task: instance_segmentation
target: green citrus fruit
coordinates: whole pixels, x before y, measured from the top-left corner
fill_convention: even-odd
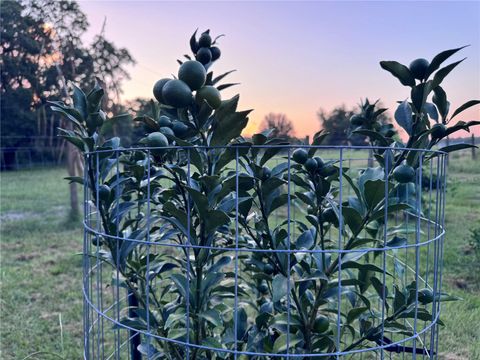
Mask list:
[[[104,184],[99,187],[98,194],[100,200],[104,201],[108,201],[110,197],[111,191],[111,190],[109,186]]]
[[[335,174],[336,172],[336,168],[331,164],[327,164],[325,165],[319,169],[319,172],[322,177],[327,177]]]
[[[292,157],[292,159],[296,162],[300,164],[305,164],[308,158],[308,154],[306,150],[302,149],[297,149],[293,152]]]
[[[192,103],[193,97],[190,89],[188,85],[184,82],[180,80],[170,80],[163,86],[162,93],[162,97],[165,103],[176,108],[182,108],[186,107]]]
[[[411,166],[404,164],[403,164],[396,167],[393,172],[393,176],[396,181],[400,183],[406,183],[413,182],[415,178],[415,171]]]
[[[169,117],[164,115],[161,115],[158,120],[158,123],[160,127],[171,127],[172,125],[172,123]]]
[[[200,37],[198,41],[199,47],[204,47],[208,48],[210,47],[212,43],[212,39],[210,35],[207,33],[203,33]]]
[[[179,121],[174,121],[172,127],[172,129],[176,137],[181,138],[182,138],[188,133],[189,129],[189,127],[181,122]]]
[[[314,158],[317,163],[317,169],[321,169],[324,165],[324,164],[323,160],[319,157],[316,157]]]
[[[410,71],[415,78],[419,80],[423,80],[426,74],[429,64],[429,63],[426,59],[420,58],[411,62],[409,66]]]
[[[164,147],[168,146],[168,140],[165,136],[165,135],[160,132],[152,132],[154,133],[150,133],[147,137],[147,145],[150,147]],[[154,149],[150,151],[154,154],[161,154],[166,150],[164,149]]]
[[[262,181],[266,181],[271,175],[271,170],[267,167],[263,167],[261,171],[261,179]]]
[[[317,162],[313,158],[308,158],[304,164],[304,168],[305,167],[307,171],[312,172],[314,172],[317,168]]]
[[[269,275],[273,274],[274,270],[274,268],[271,264],[267,263],[266,265],[265,263],[264,270],[267,275]]]
[[[439,139],[443,138],[446,134],[446,130],[447,130],[446,126],[444,124],[438,123],[440,124],[435,124],[432,128],[431,135],[433,139]]]
[[[314,326],[314,331],[317,333],[323,333],[327,331],[330,325],[329,320],[327,317],[320,315],[315,319]]]
[[[172,79],[164,78],[159,80],[155,83],[155,84],[153,88],[153,94],[157,101],[161,103],[164,103],[164,100],[162,96],[162,91],[165,84],[171,80]]]
[[[262,294],[267,294],[268,292],[268,286],[266,282],[262,282],[258,287],[258,291]]]
[[[201,47],[198,51],[196,55],[196,60],[203,64],[204,65],[208,64],[211,60],[212,58],[212,54],[209,48],[205,47]]]
[[[160,127],[160,132],[165,135],[171,136],[175,136],[174,132],[173,131],[170,127],[164,126],[165,127]]]
[[[217,88],[213,86],[203,86],[203,87],[199,89],[196,93],[195,99],[197,103],[197,104],[201,105],[205,100],[211,108],[216,109],[221,105],[221,95]]]
[[[184,82],[189,86],[191,90],[197,90],[201,88],[205,84],[206,78],[206,71],[204,67],[200,62],[194,60],[190,60],[183,63],[180,67],[178,73],[178,78]]]
[[[366,120],[362,115],[356,114],[352,116],[351,115],[350,121],[351,125],[356,126],[362,126]]]
[[[217,47],[212,47],[210,48],[211,54],[212,56],[211,61],[215,61],[220,58],[221,54],[221,52],[219,48]]]

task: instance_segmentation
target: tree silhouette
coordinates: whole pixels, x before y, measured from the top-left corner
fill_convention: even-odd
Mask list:
[[[321,125],[321,128],[328,132],[329,134],[325,140],[325,144],[334,145],[345,145],[349,144],[358,146],[367,144],[365,136],[359,135],[350,135],[351,128],[350,117],[359,112],[354,109],[348,109],[344,104],[336,107],[330,112],[328,112],[323,109],[319,109],[317,115]],[[391,122],[390,118],[384,113],[379,116],[380,121],[385,124]]]
[[[261,130],[273,129],[272,135],[275,137],[288,139],[294,136],[294,129],[293,122],[289,119],[288,119],[286,115],[282,113],[270,113],[265,116],[261,126]]]

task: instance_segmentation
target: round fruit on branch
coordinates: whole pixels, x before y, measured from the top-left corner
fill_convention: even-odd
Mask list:
[[[419,80],[423,80],[426,74],[427,70],[429,66],[429,62],[426,59],[420,58],[411,62],[409,66],[410,71],[415,78]]]
[[[155,84],[153,88],[153,94],[156,99],[159,103],[165,103],[165,102],[163,98],[162,93],[163,88],[167,82],[168,82],[172,79],[167,78],[163,78],[163,79],[158,80]]]
[[[213,109],[217,109],[221,104],[221,95],[217,88],[216,87],[207,85],[208,86],[204,86],[198,90],[196,94],[195,99],[198,105],[200,105],[205,101],[207,102],[209,106]]]
[[[205,65],[211,62],[212,58],[212,54],[209,48],[203,47],[197,51],[196,58],[196,60]]]
[[[292,157],[292,158],[295,162],[304,165],[308,158],[308,154],[306,150],[302,149],[297,149],[293,152]]]
[[[393,176],[396,181],[400,183],[406,183],[413,182],[415,179],[415,170],[410,166],[405,164],[401,164],[395,168],[393,172]]]
[[[212,39],[207,30],[207,31],[203,33],[200,37],[198,41],[199,47],[204,47],[208,48],[210,47],[212,43]]]
[[[165,135],[160,132],[153,132],[148,135],[146,141],[148,146],[151,147],[167,147],[168,145],[168,140],[165,136]],[[152,149],[151,152],[156,155],[160,155],[164,153],[166,149]]]
[[[183,63],[180,67],[178,73],[178,79],[186,83],[192,91],[200,89],[205,83],[206,79],[206,71],[204,67],[200,62],[194,60],[190,60]]]
[[[173,107],[178,108],[184,108],[190,105],[193,100],[193,96],[191,92],[190,88],[186,83],[181,80],[174,79],[167,82],[163,87],[162,92],[162,96],[164,103]]]

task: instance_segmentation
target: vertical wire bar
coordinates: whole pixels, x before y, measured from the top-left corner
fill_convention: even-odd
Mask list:
[[[146,277],[145,275],[146,282],[145,286],[146,304],[146,309],[147,333],[146,337],[147,359],[150,359],[150,340],[151,342],[150,336],[151,332],[150,319],[150,268],[150,236],[151,214],[151,208],[150,204],[151,200],[151,153],[149,148],[147,151],[147,208],[146,239],[147,243],[146,256]]]
[[[430,260],[430,245],[431,236],[430,238],[431,232],[431,215],[432,193],[432,173],[433,167],[431,160],[429,163],[429,179],[428,202],[428,208],[427,227],[427,242],[428,240],[427,248],[426,263],[425,284],[425,288],[429,288],[429,274],[430,268],[429,264]],[[426,342],[427,332],[424,332],[423,337],[423,342],[426,348]],[[427,325],[426,320],[423,325],[425,326]],[[423,185],[423,178],[422,180],[422,187]],[[425,359],[425,356],[421,357]]]
[[[237,342],[238,336],[238,249],[238,222],[239,200],[238,196],[239,188],[239,154],[238,147],[236,147],[235,150],[236,151],[235,156],[235,214],[235,258],[234,281],[234,351],[234,359],[237,359],[238,346]]]
[[[97,327],[97,356],[101,357],[100,356],[100,325],[101,317],[100,312],[102,311],[101,307],[100,298],[101,285],[100,280],[100,261],[99,248],[100,218],[100,212],[99,191],[99,184],[100,180],[99,173],[99,155],[97,151],[96,156],[96,173],[95,178],[96,200],[96,289],[97,311],[97,319],[96,323]]]
[[[341,277],[342,267],[342,253],[338,251],[338,291],[337,320],[336,353],[336,359],[340,359],[339,351],[341,353],[341,320],[341,283],[342,275]],[[339,212],[340,216],[339,221],[339,232],[338,245],[337,250],[342,250],[343,236],[343,211],[342,207],[343,197],[343,147],[339,149],[340,153],[339,160],[340,164],[339,169]]]
[[[436,168],[436,180],[435,209],[434,236],[436,239],[441,230],[439,227],[439,210],[440,178],[440,157],[437,157]],[[437,304],[436,297],[438,285],[438,271],[439,243],[438,238],[434,243],[434,269],[433,278],[434,285],[433,292],[435,295],[432,304],[432,321],[436,317],[437,311]],[[430,353],[433,353],[435,345],[435,335],[437,331],[437,324],[432,329],[430,344]]]
[[[404,284],[402,285],[406,286],[407,284],[408,259],[408,247],[405,247],[405,252],[404,267],[403,271],[404,271],[403,277],[404,279]],[[405,212],[405,233],[407,240],[407,244],[410,239],[409,238],[409,221],[410,217],[409,212]],[[408,204],[410,204],[410,189],[408,185],[409,184],[405,184],[405,193],[406,199]],[[406,359],[405,358],[405,345],[406,347],[405,340],[402,344],[403,349],[402,354],[402,360]],[[406,319],[403,319],[403,325],[406,326]],[[403,337],[404,341],[405,339],[405,334]]]
[[[414,325],[414,329],[413,348],[416,349],[416,345],[418,334],[417,335],[418,312],[418,302],[419,276],[420,244],[421,219],[421,190],[422,192],[421,185],[423,162],[423,158],[424,154],[421,152],[419,159],[419,166],[417,170],[416,189],[416,221],[415,244],[415,306]],[[412,356],[413,359],[416,359],[416,351],[413,351]]]
[[[441,208],[441,217],[440,221],[443,233],[443,234],[440,238],[440,244],[439,242],[440,249],[439,253],[440,257],[439,261],[439,273],[440,271],[439,280],[439,293],[440,295],[442,286],[443,266],[444,247],[445,235],[445,209],[447,178],[448,154],[444,154],[442,158],[442,183],[441,194],[442,200],[440,204]],[[437,332],[436,351],[438,355],[438,345],[439,329],[437,326]],[[438,314],[442,313],[441,312],[441,303],[442,302],[438,301]]]
[[[117,149],[116,152],[116,179],[117,183],[115,192],[116,202],[116,216],[115,220],[116,236],[115,240],[116,258],[116,264],[118,265],[120,260],[119,241],[119,235],[120,237],[119,228],[119,216],[120,194],[120,183],[119,179],[120,175],[119,162],[119,154]],[[114,302],[116,302],[116,315],[115,319],[120,322],[120,301],[119,272],[118,267],[115,272],[116,274],[116,283],[115,290]],[[120,348],[121,344],[120,331],[119,327],[116,327],[115,334],[115,356],[116,360],[118,360],[120,355]]]
[[[290,357],[290,332],[291,310],[291,282],[290,284],[291,276],[291,252],[290,254],[291,246],[291,225],[290,227],[291,216],[290,212],[291,208],[291,188],[290,175],[291,169],[290,148],[288,148],[287,157],[287,169],[288,173],[287,178],[287,237],[288,241],[287,244],[288,248],[287,257],[287,317],[287,354],[286,358],[289,359]]]
[[[93,243],[91,238],[96,239],[96,235],[94,231],[90,232],[89,250],[89,274],[88,278],[89,280],[90,306],[90,320],[89,333],[92,337],[90,342],[91,346],[90,351],[93,359],[95,359],[95,335],[94,331],[95,327],[95,317],[96,313],[93,304],[95,303],[94,298],[94,261],[90,258],[90,254],[94,251],[92,249]],[[90,198],[89,206],[91,210],[89,214],[89,227],[93,230],[93,222],[97,215],[97,209],[92,210],[94,205],[93,203],[94,199],[92,199],[94,192],[96,196],[96,180],[92,179]],[[90,165],[89,170],[93,172],[94,170],[93,161],[94,157],[90,155],[89,160]]]
[[[389,160],[390,156],[389,150],[386,150],[385,159],[385,176],[384,197],[385,201],[384,208],[384,225],[383,260],[382,258],[383,264],[383,277],[382,281],[383,285],[382,292],[382,310],[381,339],[381,343],[380,356],[382,360],[384,359],[384,327],[385,319],[386,295],[386,271],[387,273],[386,264],[386,249],[387,239],[388,217],[388,209],[389,181],[388,177],[389,171]]]
[[[84,209],[83,216],[84,225],[83,234],[84,236],[82,264],[83,270],[83,278],[82,280],[84,293],[83,306],[84,345],[84,359],[89,360],[89,305],[87,300],[89,296],[88,288],[89,266],[89,253],[88,249],[89,235],[86,226],[89,225],[88,218],[90,211],[88,204],[88,193],[89,189],[88,184],[88,176],[87,176],[89,168],[88,155],[84,155],[84,171],[83,202],[84,200],[83,209]]]
[[[191,265],[190,261],[191,241],[190,237],[191,225],[190,193],[188,193],[186,208],[187,206],[187,248],[186,253],[187,279],[186,306],[186,355],[186,359],[188,360],[190,357],[190,299]],[[190,150],[188,147],[187,152],[187,180],[190,184],[191,169],[190,162]]]

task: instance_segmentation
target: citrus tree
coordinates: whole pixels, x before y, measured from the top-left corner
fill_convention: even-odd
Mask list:
[[[407,243],[409,229],[401,225],[387,227],[390,216],[402,221],[401,211],[419,215],[418,203],[409,200],[407,188],[416,187],[419,170],[430,159],[417,150],[432,149],[443,137],[475,125],[478,121],[450,123],[453,118],[479,101],[469,101],[449,115],[449,103],[441,82],[459,62],[441,68],[441,64],[460,49],[442,52],[431,61],[416,60],[408,67],[393,61],[385,61],[380,64],[410,89],[410,98],[400,103],[395,113],[396,121],[409,135],[406,145],[399,141],[392,126],[382,123],[380,114],[386,111],[367,101],[351,119],[353,133],[369,137],[378,166],[349,170],[342,161],[322,159],[320,146],[327,134],[321,131],[314,135],[310,146],[292,148],[266,130],[247,140],[240,135],[247,124],[250,110],[237,111],[239,96],[223,100],[220,92],[236,83],[221,83],[230,72],[215,76],[210,68],[222,55],[217,43],[207,30],[198,36],[195,32],[190,40],[192,54],[179,61],[178,77],[161,79],[154,84],[150,113],[134,119],[145,128],[145,136],[136,147],[124,149],[120,138],[102,139],[98,130],[110,120],[100,107],[104,90],[98,85],[87,93],[75,86],[72,107],[56,101],[51,106],[72,122],[74,130],[61,129],[61,135],[85,154],[87,172],[85,178],[68,178],[85,185],[94,208],[85,218],[98,216],[101,233],[93,236],[93,250],[113,271],[117,286],[127,288],[129,296],[121,323],[135,329],[146,331],[158,337],[133,336],[133,357],[138,359],[141,353],[152,358],[224,359],[233,357],[232,352],[317,354],[360,349],[376,344],[384,345],[386,351],[428,353],[426,347],[399,347],[383,334],[410,336],[415,332],[408,319],[431,321],[434,317],[432,303],[452,298],[412,281],[393,282],[388,267],[380,261],[385,249],[399,247]],[[342,184],[348,184],[353,194],[342,197]],[[455,145],[441,150],[450,152],[468,145]],[[294,219],[290,216],[294,206],[302,214]],[[190,344],[162,341],[159,337]],[[395,262],[396,270],[401,271],[402,264]]]

